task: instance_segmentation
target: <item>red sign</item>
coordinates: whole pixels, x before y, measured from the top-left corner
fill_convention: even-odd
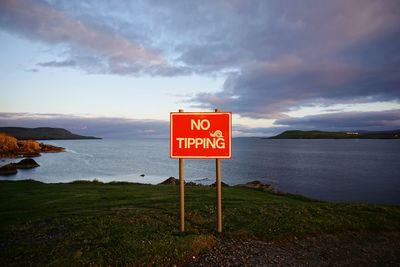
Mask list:
[[[231,112],[170,112],[170,158],[231,158],[231,141],[232,137],[231,116]]]

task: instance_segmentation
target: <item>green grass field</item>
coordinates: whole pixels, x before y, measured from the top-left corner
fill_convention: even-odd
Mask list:
[[[179,204],[178,187],[117,183],[78,182],[67,184],[48,184],[32,181],[0,181],[0,262],[5,266],[50,265],[54,266],[93,265],[147,265],[151,264],[164,265],[181,263],[190,257],[210,248],[215,244],[215,188],[205,187],[186,187],[186,233],[182,234],[178,231],[178,220]],[[299,196],[280,194],[259,190],[236,187],[223,188],[223,235],[229,238],[272,240],[330,233],[332,234],[350,231],[373,232],[400,232],[400,206],[394,206],[357,204],[336,204],[312,200]]]

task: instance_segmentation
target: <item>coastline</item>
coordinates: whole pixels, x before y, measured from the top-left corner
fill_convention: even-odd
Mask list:
[[[397,174],[399,170],[397,153],[400,145],[397,141],[353,140],[342,141],[308,140],[276,140],[241,139],[234,141],[236,157],[230,161],[222,161],[222,181],[232,185],[258,180],[272,185],[278,190],[307,196],[318,199],[337,202],[400,204]],[[156,184],[161,182],[170,176],[178,177],[178,162],[168,158],[168,141],[162,140],[103,140],[95,143],[83,141],[61,141],[49,143],[67,148],[67,152],[54,154],[45,154],[35,159],[41,167],[30,170],[20,170],[17,175],[5,179],[33,179],[45,182],[68,182],[78,179],[90,180],[97,179],[107,183],[114,180]],[[186,160],[185,180],[206,184],[214,183],[215,177],[213,160],[205,161]],[[209,178],[203,182],[193,180]]]

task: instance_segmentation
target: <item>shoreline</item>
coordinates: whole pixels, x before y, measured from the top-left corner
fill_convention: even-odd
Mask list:
[[[400,203],[379,203],[363,201],[330,200],[326,200],[313,197],[302,194],[282,191],[280,190],[276,190],[272,185],[268,184],[264,184],[259,181],[251,181],[246,184],[227,184],[223,183],[222,188],[242,188],[253,189],[259,191],[269,192],[278,195],[286,196],[290,196],[307,199],[312,201],[329,203],[334,204],[367,205],[380,205],[387,206],[400,207]],[[163,182],[153,183],[136,182],[116,180],[106,181],[102,181],[95,178],[93,179],[78,179],[70,181],[54,182],[49,182],[41,181],[33,179],[7,179],[7,176],[1,176],[6,178],[5,179],[0,177],[0,182],[27,182],[43,184],[48,185],[106,185],[132,185],[155,186],[164,186],[175,187],[179,190],[179,184],[162,184],[165,180]],[[192,181],[185,181],[185,187],[215,188],[215,184],[207,184],[195,183]],[[247,185],[247,184],[257,182],[261,183],[261,186]],[[165,179],[168,180],[169,178]]]
[[[87,180],[83,179],[79,179],[68,182],[46,182],[40,181],[33,179],[0,179],[0,181],[25,182],[32,182],[45,184],[49,185],[56,184],[96,184],[100,185],[101,184],[105,185],[122,184],[140,185],[163,186],[167,186],[169,185],[174,186],[178,186],[178,183],[164,183],[172,178],[173,178],[177,181],[179,180],[174,177],[170,177],[160,183],[145,183],[139,182],[121,181],[115,180],[107,182],[102,181],[97,179],[91,179]],[[257,189],[263,189],[263,190],[280,194],[291,194],[289,193],[275,191],[270,184],[264,184],[259,181],[250,181],[249,183],[243,184],[229,185],[223,182],[222,183],[222,187],[243,187]],[[215,183],[211,184],[206,184],[196,183],[192,181],[185,181],[185,186],[204,187],[215,187]]]
[[[301,141],[283,142],[285,145],[265,143],[261,140],[243,140],[236,144],[237,156],[231,161],[222,161],[222,181],[232,185],[243,183],[256,179],[271,184],[278,190],[295,194],[300,194],[314,198],[334,202],[372,203],[379,204],[400,204],[398,181],[396,174],[400,170],[396,156],[399,142],[391,141],[384,146],[376,143],[365,147],[364,142],[349,141],[353,146],[337,145],[344,141],[333,142],[326,142],[320,145],[309,145],[314,142]],[[48,183],[57,182],[69,182],[80,179],[87,180],[97,179],[103,182],[122,181],[156,184],[161,182],[170,176],[178,177],[178,171],[177,160],[170,160],[168,156],[168,142],[160,141],[144,140],[116,142],[112,140],[105,140],[94,143],[82,141],[61,141],[50,144],[66,147],[66,152],[55,154],[45,154],[35,159],[41,167],[31,170],[19,170],[17,176],[5,177],[0,177],[0,179],[32,179]],[[185,180],[209,185],[215,181],[214,165],[212,160],[202,161],[186,160]],[[194,181],[205,177],[210,179],[203,181]],[[144,173],[146,177],[139,177]]]
[[[363,205],[385,206],[400,207],[400,204],[390,203],[380,203],[360,202],[338,201],[323,200],[296,193],[285,192],[276,190],[270,185],[261,183],[261,186],[247,185],[258,181],[251,181],[246,184],[222,185],[222,188],[242,188],[265,192],[271,193],[280,196],[285,196],[298,198],[316,202],[335,204]],[[176,187],[177,191],[179,188],[178,184],[172,184],[152,183],[135,182],[125,181],[120,181],[116,180],[105,182],[95,179],[86,180],[82,179],[79,179],[68,182],[45,182],[32,179],[23,179],[19,180],[7,179],[0,179],[0,183],[5,182],[20,182],[35,183],[47,185],[105,185],[103,186],[112,185],[132,185],[162,187],[166,186],[169,187]],[[190,181],[185,183],[185,187],[204,188],[215,188],[215,184],[208,184],[194,183]],[[165,179],[167,180],[172,177]]]

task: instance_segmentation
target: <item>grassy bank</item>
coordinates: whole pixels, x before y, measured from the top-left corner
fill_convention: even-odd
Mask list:
[[[45,184],[33,181],[0,181],[0,261],[4,265],[86,265],[93,264],[114,265],[167,264],[180,263],[203,250],[210,249],[215,243],[215,188],[203,187],[186,187],[186,234],[180,234],[178,230],[178,186],[158,186],[120,183],[108,184],[79,182],[67,184]],[[338,204],[316,201],[298,196],[277,194],[259,190],[235,187],[223,188],[223,210],[224,236],[236,239],[282,239],[326,233],[361,232],[400,232],[400,207],[396,206],[351,204]]]

